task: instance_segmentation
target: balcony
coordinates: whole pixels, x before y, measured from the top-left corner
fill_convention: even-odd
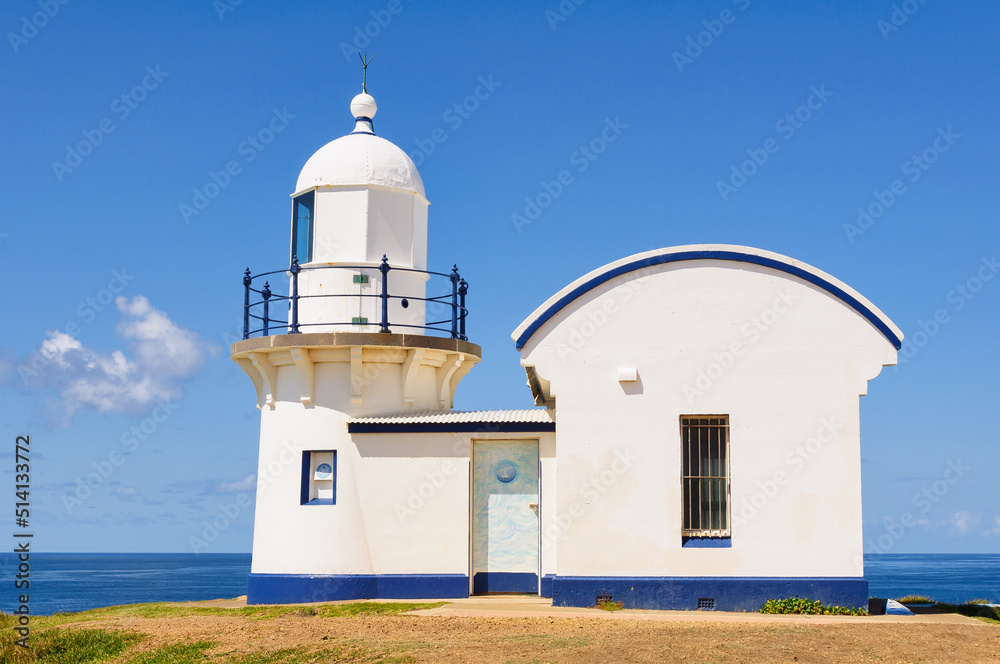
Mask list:
[[[244,291],[243,339],[306,332],[352,331],[357,332],[400,333],[442,337],[466,341],[466,299],[468,284],[460,275],[456,265],[450,273],[445,273],[392,266],[385,255],[379,264],[301,266],[294,257],[289,268],[252,275],[248,267],[243,277]],[[269,281],[275,274],[288,277],[288,295],[273,291]],[[427,297],[428,288],[439,291],[439,295]]]

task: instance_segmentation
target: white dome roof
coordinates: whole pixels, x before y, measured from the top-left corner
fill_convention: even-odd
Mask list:
[[[366,94],[356,96],[352,103],[352,109],[358,122],[354,132],[328,143],[311,156],[300,172],[295,189],[296,193],[312,187],[327,186],[374,185],[414,192],[425,197],[423,182],[414,163],[404,151],[389,141],[374,135],[371,129],[371,119],[377,109],[374,99]]]
[[[305,164],[298,178],[295,191],[300,192],[311,187],[330,185],[375,185],[415,192],[425,196],[423,183],[415,165],[406,153],[390,142],[380,137],[365,133],[358,133],[341,137],[320,148]]]

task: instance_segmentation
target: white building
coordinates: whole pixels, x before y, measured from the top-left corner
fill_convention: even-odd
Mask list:
[[[850,287],[806,264],[762,250],[724,245],[676,247],[631,256],[591,272],[548,299],[513,333],[536,407],[521,411],[452,412],[456,385],[481,357],[481,349],[465,339],[465,283],[457,273],[426,273],[427,201],[418,171],[403,151],[372,132],[375,101],[364,92],[352,101],[355,131],[322,147],[304,166],[293,194],[292,268],[247,279],[246,339],[232,346],[232,357],[253,380],[262,417],[250,604],[364,598],[447,598],[487,592],[541,593],[558,605],[591,606],[602,597],[640,608],[758,610],[766,599],[795,596],[860,607],[868,602],[862,559],[859,398],[883,366],[894,364],[903,334],[878,309]],[[281,282],[283,295],[273,295],[264,280]]]

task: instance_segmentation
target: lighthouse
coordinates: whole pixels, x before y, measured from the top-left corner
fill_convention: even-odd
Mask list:
[[[365,87],[350,103],[353,131],[319,148],[302,167],[291,196],[289,266],[244,277],[244,338],[231,346],[231,357],[253,381],[261,420],[252,564],[247,591],[249,603],[295,602],[370,597],[459,596],[468,594],[467,556],[454,546],[450,532],[456,517],[467,522],[467,496],[456,496],[457,479],[450,462],[465,453],[435,441],[363,445],[347,430],[349,420],[379,415],[450,411],[458,383],[481,358],[481,349],[465,337],[467,284],[455,267],[436,272],[426,269],[428,202],[418,169],[402,149],[374,133],[377,104]],[[431,477],[435,496],[425,497],[417,510],[407,492]]]
[[[353,130],[317,150],[302,168],[292,192],[288,265],[243,277],[244,339],[232,345],[231,355],[252,380],[261,417],[252,567],[248,582],[248,604],[387,598],[458,598],[476,594],[515,593],[551,597],[554,605],[583,607],[618,601],[627,608],[758,611],[767,600],[801,596],[832,605],[865,607],[869,596],[862,555],[860,397],[902,346],[902,331],[882,312],[851,286],[804,262],[763,249],[720,244],[667,247],[628,256],[589,271],[541,303],[512,334],[535,409],[453,411],[456,386],[483,355],[466,335],[468,285],[455,266],[434,272],[426,263],[428,204],[422,179],[407,154],[375,133],[376,101],[365,89],[350,102]]]

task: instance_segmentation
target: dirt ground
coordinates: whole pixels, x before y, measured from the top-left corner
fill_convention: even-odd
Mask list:
[[[302,647],[341,650],[340,661],[400,661],[497,663],[518,662],[716,662],[737,663],[788,662],[825,664],[843,662],[1000,662],[1000,626],[976,621],[959,623],[818,622],[788,621],[761,622],[605,619],[600,617],[392,616],[326,617],[288,615],[263,621],[241,616],[198,616],[151,618],[123,618],[86,625],[132,629],[151,636],[144,649],[185,641],[213,640],[216,644],[209,654],[234,654]],[[334,657],[322,657],[316,661],[337,661]]]

